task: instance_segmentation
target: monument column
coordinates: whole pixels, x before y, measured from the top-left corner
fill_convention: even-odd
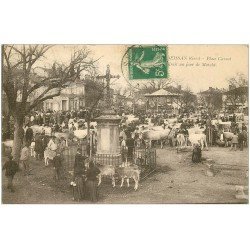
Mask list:
[[[105,107],[106,109],[101,116],[95,119],[97,122],[97,144],[96,161],[101,162],[99,163],[117,166],[122,163],[122,158],[120,153],[119,136],[119,124],[121,120],[120,116],[115,114],[115,112],[111,109],[111,105],[112,101],[111,102],[110,87],[110,78],[119,78],[119,76],[112,76],[110,73],[110,68],[108,64],[106,74],[107,75],[98,77],[106,80],[107,94],[105,100]]]
[[[108,164],[111,165],[120,165],[121,163],[121,158],[119,140],[119,123],[122,119],[111,110],[106,110],[103,115],[97,118],[96,117],[97,125],[97,148],[96,159],[102,163]]]

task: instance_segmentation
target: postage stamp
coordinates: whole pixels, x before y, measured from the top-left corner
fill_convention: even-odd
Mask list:
[[[130,80],[139,79],[146,79],[167,78],[168,76],[168,67],[166,62],[167,56],[167,47],[165,46],[154,45],[152,46],[147,46],[131,47],[129,50],[128,66],[129,68],[129,78]]]

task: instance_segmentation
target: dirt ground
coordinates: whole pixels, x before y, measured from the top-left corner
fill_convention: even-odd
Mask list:
[[[231,151],[227,148],[212,147],[207,151],[203,151],[203,157],[207,160],[197,164],[193,164],[191,160],[191,152],[185,152],[177,153],[176,150],[171,148],[157,149],[157,170],[147,178],[141,180],[137,191],[133,190],[134,183],[131,180],[131,186],[119,188],[120,180],[117,181],[117,186],[113,188],[110,180],[104,180],[99,188],[100,198],[98,204],[146,204],[172,203],[248,203],[248,200],[244,199],[240,200],[235,198],[235,185],[239,185],[248,187],[248,150],[240,151]],[[75,204],[79,203],[72,200],[72,193],[70,185],[71,178],[69,174],[63,181],[55,181],[53,178],[53,171],[52,167],[44,167],[43,162],[32,159],[31,164],[32,168],[31,175],[25,177],[22,172],[18,172],[14,180],[15,192],[11,194],[6,187],[7,181],[3,173],[2,186],[2,203],[7,204]],[[207,176],[208,164],[213,164],[213,177]],[[82,201],[83,205],[89,201]],[[246,194],[249,194],[247,189]],[[67,169],[67,172],[71,169]]]

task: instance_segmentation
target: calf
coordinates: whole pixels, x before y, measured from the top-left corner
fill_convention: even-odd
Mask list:
[[[98,176],[98,187],[101,183],[101,181],[103,176],[107,176],[111,178],[112,180],[112,186],[115,187],[115,167],[111,165],[102,165],[98,163],[95,165],[99,168],[100,172]]]
[[[133,164],[127,167],[123,167],[119,166],[116,170],[116,172],[121,178],[121,183],[120,187],[122,187],[125,179],[127,180],[127,185],[129,188],[129,179],[131,178],[133,179],[135,183],[134,190],[137,190],[138,188],[140,177],[140,171],[137,165]]]

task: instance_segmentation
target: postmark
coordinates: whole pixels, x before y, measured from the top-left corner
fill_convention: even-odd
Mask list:
[[[168,66],[166,62],[167,54],[167,46],[151,45],[153,46],[135,46],[131,47],[128,51],[128,67],[129,79],[132,80],[144,79],[148,79],[167,78],[168,76]]]

